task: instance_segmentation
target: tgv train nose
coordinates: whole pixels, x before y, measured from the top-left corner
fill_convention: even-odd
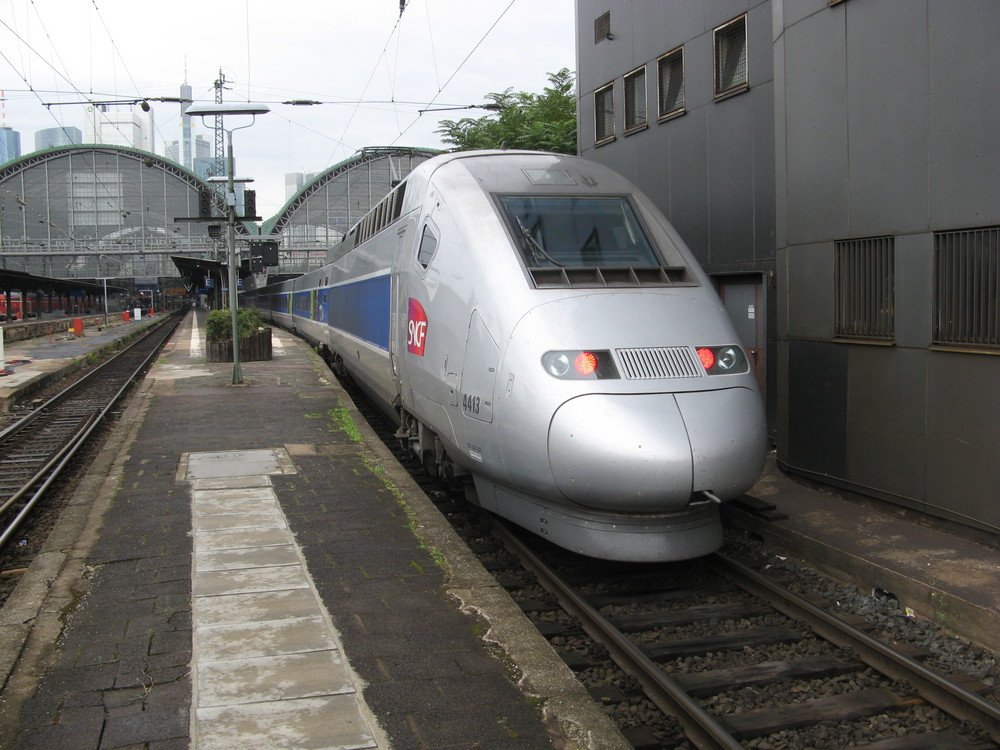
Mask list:
[[[591,394],[574,398],[559,407],[550,426],[548,444],[550,467],[559,490],[569,499],[583,506],[612,511],[639,512],[671,512],[685,509],[694,491],[709,490],[726,500],[748,489],[747,477],[757,478],[764,455],[765,434],[759,426],[762,409],[758,395],[745,388],[732,388],[719,391],[627,395]]]

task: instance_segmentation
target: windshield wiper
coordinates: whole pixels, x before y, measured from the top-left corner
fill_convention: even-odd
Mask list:
[[[520,230],[528,245],[534,259],[538,263],[540,257],[559,267],[565,267],[565,264],[559,262],[550,256],[544,248],[532,235],[524,224],[519,216],[514,216]]]

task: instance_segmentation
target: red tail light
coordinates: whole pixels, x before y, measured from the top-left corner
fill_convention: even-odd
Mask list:
[[[620,377],[609,350],[563,350],[546,352],[542,357],[542,365],[551,376],[561,379],[616,379]]]
[[[697,355],[704,369],[709,370],[714,366],[716,357],[712,349],[706,348],[699,348],[697,351]]]
[[[590,352],[582,352],[574,359],[574,366],[577,372],[582,376],[590,376],[596,371],[598,363],[596,355]]]

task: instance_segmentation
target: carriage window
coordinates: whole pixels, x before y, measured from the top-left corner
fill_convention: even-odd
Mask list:
[[[422,235],[417,257],[418,261],[423,268],[427,268],[436,250],[438,244],[438,240],[429,226],[425,226]]]
[[[611,197],[557,196],[506,196],[501,199],[511,231],[528,267],[644,267],[661,266],[661,261],[650,243],[629,202],[624,196]]]

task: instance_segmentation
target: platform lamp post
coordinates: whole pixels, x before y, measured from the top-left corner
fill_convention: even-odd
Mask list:
[[[271,110],[266,105],[247,103],[214,103],[210,104],[195,104],[187,108],[185,114],[192,116],[210,116],[219,118],[219,123],[226,115],[242,115],[254,118],[249,124],[232,128],[221,127],[227,136],[226,187],[227,224],[229,304],[231,312],[232,328],[233,364],[232,384],[236,385],[244,383],[239,358],[238,315],[237,278],[238,274],[235,237],[236,207],[235,183],[252,181],[248,179],[234,177],[234,166],[232,140],[232,134],[234,130],[247,128],[253,125],[257,115],[263,115]],[[217,176],[209,181],[221,181],[223,177]]]

